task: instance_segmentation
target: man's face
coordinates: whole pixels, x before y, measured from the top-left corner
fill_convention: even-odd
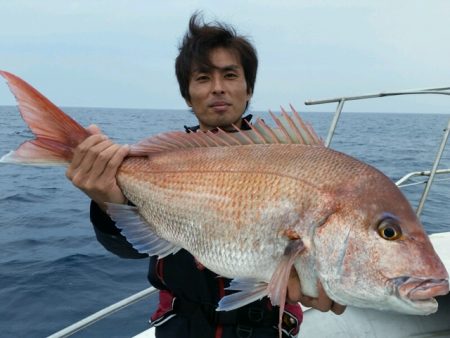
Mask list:
[[[187,104],[192,108],[199,122],[201,130],[207,130],[219,127],[225,130],[232,129],[231,123],[241,127],[241,118],[251,94],[247,92],[247,86],[243,68],[239,59],[232,51],[221,47],[212,50],[209,55],[211,64],[214,66],[210,68],[204,68],[194,67],[190,80],[189,87],[190,100],[186,100]]]

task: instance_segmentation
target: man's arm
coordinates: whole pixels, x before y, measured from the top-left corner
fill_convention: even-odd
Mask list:
[[[106,202],[127,204],[127,201],[117,184],[116,177],[117,171],[124,159],[128,154],[128,147],[115,144],[99,131],[98,127],[92,126],[88,128],[93,135],[89,137],[75,148],[73,159],[66,172],[67,178],[78,188],[83,191],[86,195],[92,199],[90,213],[91,220],[98,240],[107,250],[123,258],[138,258],[147,257],[147,255],[138,253],[121,233],[119,229],[115,226],[115,222],[106,214]]]

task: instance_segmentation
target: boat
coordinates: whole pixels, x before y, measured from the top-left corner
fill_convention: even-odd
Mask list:
[[[450,293],[444,296],[436,297],[440,307],[436,313],[426,316],[405,315],[391,312],[349,307],[339,316],[329,312],[324,313],[314,309],[303,307],[304,313],[304,319],[300,330],[299,337],[321,337],[370,338],[377,337],[388,338],[413,337],[417,338],[434,337],[450,337]],[[420,217],[431,188],[436,176],[450,174],[450,168],[439,169],[439,164],[446,146],[450,131],[450,118],[446,126],[434,161],[430,169],[421,170],[408,173],[395,182],[400,188],[411,185],[424,184],[421,198],[416,209],[416,214]],[[328,99],[305,101],[306,105],[337,103],[337,107],[332,120],[325,142],[325,146],[330,146],[338,122],[346,102],[356,100],[362,100],[392,96],[433,94],[440,95],[450,95],[450,87],[440,87],[438,88],[431,88],[384,92],[354,96],[346,96]],[[155,288],[149,287],[99,311],[49,336],[48,338],[58,338],[67,337],[106,317],[158,292]],[[450,271],[450,232],[430,234],[430,239],[435,249],[448,271]],[[136,338],[155,338],[154,328],[150,328],[134,336]],[[416,178],[424,178],[417,182]]]

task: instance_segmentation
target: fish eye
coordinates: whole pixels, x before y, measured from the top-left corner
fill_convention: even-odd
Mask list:
[[[395,240],[399,239],[402,235],[401,229],[398,223],[395,219],[390,218],[386,218],[382,220],[378,226],[378,233],[383,239],[388,240]]]

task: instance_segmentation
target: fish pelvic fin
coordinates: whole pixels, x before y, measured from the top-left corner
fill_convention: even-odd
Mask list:
[[[107,207],[107,212],[116,223],[116,227],[122,230],[122,233],[130,244],[131,243],[136,250],[141,253],[145,253],[151,256],[155,255],[161,258],[175,253],[181,249],[180,247],[162,238],[155,233],[150,225],[140,216],[138,208],[134,206],[110,203],[106,203]]]
[[[230,286],[225,290],[234,290],[238,292],[225,296],[219,301],[217,311],[228,311],[236,309],[246,305],[262,298],[268,295],[267,283],[259,281],[254,279],[246,278],[236,278],[231,281]]]
[[[0,75],[5,78],[10,89],[16,99],[21,116],[35,136],[35,139],[24,142],[19,148],[1,158],[0,162],[5,163],[27,164],[34,165],[66,165],[71,161],[73,154],[73,149],[86,138],[91,134],[88,131],[67,115],[55,105],[30,85],[18,77],[6,71],[0,71]]]
[[[248,145],[263,144],[292,144],[315,145],[324,146],[322,139],[316,134],[311,125],[303,121],[297,111],[291,105],[292,114],[288,114],[283,108],[280,116],[271,115],[277,127],[271,127],[265,123],[263,119],[257,119],[255,123],[251,124],[244,120],[249,126],[250,130],[242,130],[235,126],[235,132],[227,132],[219,128],[212,131],[199,132],[195,133],[175,132],[163,133],[143,140],[136,144],[131,146],[130,151],[130,155],[135,156],[145,156],[153,153],[172,150],[205,147],[224,147]]]

